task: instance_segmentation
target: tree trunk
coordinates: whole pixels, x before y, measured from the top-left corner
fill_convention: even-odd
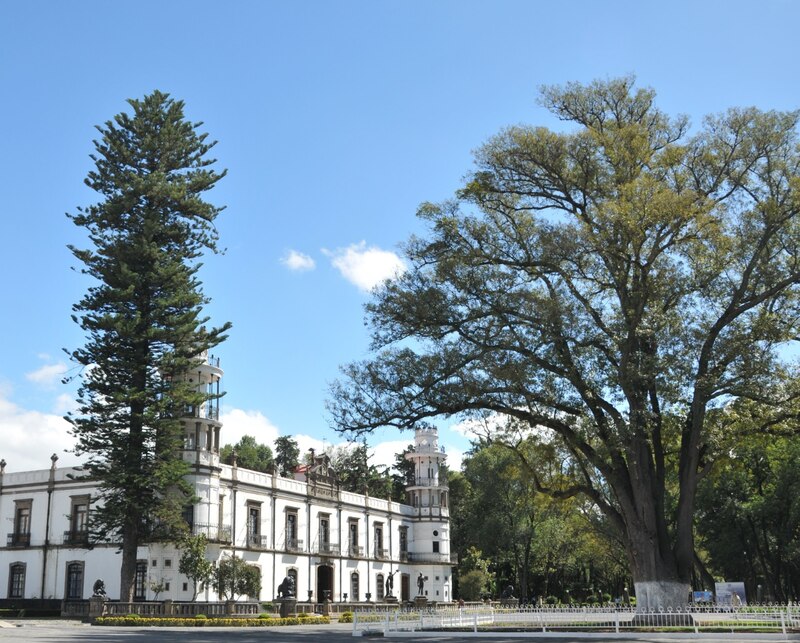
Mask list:
[[[123,531],[122,556],[120,575],[120,594],[119,598],[121,602],[133,602],[135,589],[135,581],[138,547],[138,540],[135,522],[129,518],[125,523]]]

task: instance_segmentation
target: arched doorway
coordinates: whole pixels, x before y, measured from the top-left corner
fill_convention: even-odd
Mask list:
[[[322,602],[326,596],[325,592],[328,592],[327,596],[333,600],[333,580],[334,576],[333,571],[333,566],[326,564],[322,564],[317,567],[316,602]]]

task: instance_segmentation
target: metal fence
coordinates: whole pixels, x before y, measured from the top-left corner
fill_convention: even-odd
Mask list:
[[[739,607],[708,605],[671,610],[647,611],[610,606],[606,607],[591,606],[581,607],[540,608],[536,607],[508,609],[489,606],[459,607],[454,606],[432,607],[426,610],[355,611],[353,622],[354,635],[372,631],[388,634],[394,632],[443,631],[519,630],[544,633],[565,631],[574,632],[643,632],[730,633],[744,632],[783,633],[800,629],[800,607],[791,605],[764,605]]]

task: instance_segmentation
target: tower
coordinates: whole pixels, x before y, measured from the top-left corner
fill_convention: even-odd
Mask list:
[[[425,593],[434,600],[449,600],[450,592],[449,576],[452,565],[450,550],[448,492],[448,482],[440,477],[440,469],[447,458],[443,448],[438,446],[438,431],[433,427],[416,429],[413,450],[405,454],[405,458],[414,463],[414,482],[406,487],[410,503],[415,509],[413,536],[408,553],[408,562],[415,563],[416,571],[426,577]]]
[[[183,459],[193,466],[188,479],[193,486],[199,501],[189,509],[186,518],[194,533],[204,533],[212,542],[222,538],[222,519],[220,509],[220,431],[222,424],[220,420],[220,382],[223,374],[219,359],[205,352],[198,356],[195,366],[183,376],[205,400],[200,405],[187,407],[181,421],[184,431]]]

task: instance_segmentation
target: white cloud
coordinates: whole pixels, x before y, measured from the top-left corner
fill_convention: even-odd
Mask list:
[[[285,265],[289,270],[296,272],[303,272],[313,270],[316,266],[314,259],[308,255],[294,250],[289,250],[281,260],[281,263]]]
[[[78,404],[74,396],[66,393],[64,393],[57,396],[53,411],[55,413],[64,415],[70,412],[75,412],[78,408]]]
[[[67,370],[67,365],[61,361],[54,364],[47,364],[34,371],[28,373],[24,376],[30,381],[45,387],[52,387],[59,382]]]
[[[0,392],[0,434],[3,438],[0,448],[0,458],[5,459],[7,463],[6,472],[46,469],[50,467],[50,456],[54,453],[59,456],[58,466],[74,466],[80,463],[81,459],[71,453],[64,453],[74,446],[75,441],[69,432],[70,425],[59,415],[30,411],[20,408]]]
[[[272,448],[275,440],[280,434],[279,429],[266,417],[260,411],[248,411],[240,409],[233,409],[223,412],[220,419],[223,424],[221,435],[221,445],[238,443],[244,435],[250,435],[254,437],[257,443],[266,444]]]
[[[394,252],[383,250],[375,246],[367,247],[366,241],[333,251],[323,250],[326,255],[330,257],[332,265],[349,281],[364,291],[370,291],[387,279],[395,278],[405,272],[406,266],[400,257]]]

